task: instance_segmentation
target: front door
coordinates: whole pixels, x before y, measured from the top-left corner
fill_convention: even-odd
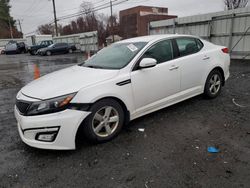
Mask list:
[[[131,80],[133,89],[135,105],[137,113],[143,113],[143,111],[147,111],[160,105],[161,105],[161,101],[170,96],[179,92],[180,90],[180,72],[178,62],[179,61],[173,60],[173,49],[171,40],[166,40],[156,43],[148,50],[146,52],[141,58],[153,58],[157,60],[157,64],[155,67],[142,69],[138,68],[138,69],[131,72]]]

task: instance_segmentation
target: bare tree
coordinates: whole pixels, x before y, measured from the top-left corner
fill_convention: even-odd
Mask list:
[[[70,24],[71,24],[72,31],[75,33],[79,33],[79,31],[78,27],[77,22],[73,20],[73,22],[72,20]]]
[[[94,14],[94,8],[92,3],[91,2],[83,1],[80,6],[80,12],[84,13],[85,14]]]
[[[79,33],[83,32],[96,31],[98,32],[99,45],[101,45],[106,42],[106,38],[112,34],[118,34],[119,36],[119,24],[118,17],[117,15],[109,16],[102,13],[97,13],[94,8],[92,3],[90,2],[85,2],[85,1],[81,4],[80,8],[80,12],[78,13],[83,13],[79,17],[64,25],[58,25],[58,29],[60,34],[62,35],[66,35]],[[55,26],[46,24],[47,25],[42,25],[38,27],[39,32],[42,34],[52,34],[54,31],[54,27]],[[112,19],[114,24],[114,28],[111,32],[111,21]]]
[[[84,19],[86,23],[87,29],[86,27],[86,31],[90,31],[97,30],[98,28],[98,22],[97,17],[94,10],[93,4],[90,2],[83,1],[83,2],[80,6],[80,12],[84,13],[83,14]]]
[[[246,7],[248,3],[248,0],[224,0],[224,2],[226,6],[227,9],[230,10],[240,8]]]
[[[46,25],[42,25],[38,27],[38,30],[40,34],[53,34],[54,28],[53,26],[49,24],[44,24]]]

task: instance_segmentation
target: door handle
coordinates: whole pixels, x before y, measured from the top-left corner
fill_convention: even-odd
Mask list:
[[[204,56],[203,60],[207,60],[211,58],[210,57]]]
[[[170,71],[175,70],[179,68],[179,66],[174,65],[169,68]]]

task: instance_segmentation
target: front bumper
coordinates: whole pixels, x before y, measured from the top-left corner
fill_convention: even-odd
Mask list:
[[[83,120],[91,113],[82,111],[68,109],[57,113],[53,113],[44,115],[32,116],[22,116],[19,112],[15,106],[14,110],[17,121],[18,130],[21,138],[23,142],[32,147],[44,149],[65,150],[71,150],[75,149],[75,139],[78,128]],[[59,129],[53,142],[37,141],[37,134],[42,133],[48,133],[55,130],[55,127]]]

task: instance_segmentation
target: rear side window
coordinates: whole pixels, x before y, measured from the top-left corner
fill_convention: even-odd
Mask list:
[[[202,49],[204,45],[203,44],[199,39],[195,39],[197,43],[198,49],[201,50]]]
[[[200,40],[193,38],[177,38],[176,41],[179,51],[179,56],[184,56],[188,55],[193,54],[201,50],[203,46],[202,42]]]
[[[173,59],[173,51],[172,44],[171,40],[166,40],[158,43],[151,47],[143,56],[143,58],[153,58],[157,60],[157,64],[165,62]]]

